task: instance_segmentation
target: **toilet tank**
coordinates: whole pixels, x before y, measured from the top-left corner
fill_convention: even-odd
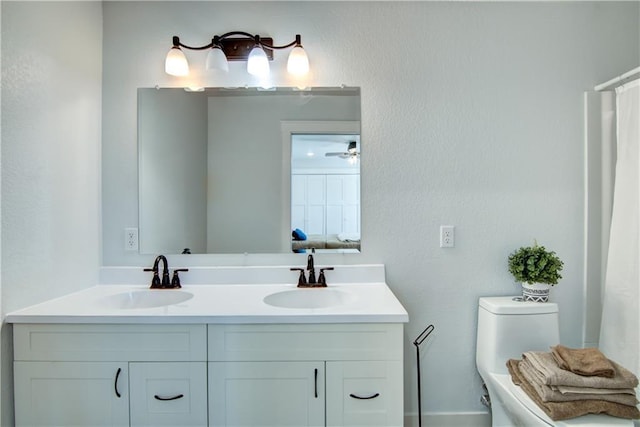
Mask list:
[[[476,362],[479,373],[484,377],[487,373],[507,374],[506,361],[511,358],[520,359],[525,351],[550,351],[550,347],[559,344],[558,306],[554,303],[543,303],[519,301],[516,297],[483,297],[479,299]]]

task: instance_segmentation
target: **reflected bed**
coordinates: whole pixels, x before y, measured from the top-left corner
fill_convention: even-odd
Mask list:
[[[306,240],[292,240],[292,251],[297,252],[306,249],[353,249],[360,250],[360,240],[346,237],[335,234],[329,235],[308,235]]]

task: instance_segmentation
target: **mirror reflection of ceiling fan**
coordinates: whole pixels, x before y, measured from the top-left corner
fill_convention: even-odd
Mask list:
[[[343,159],[347,159],[354,160],[359,158],[360,153],[357,149],[357,145],[356,141],[350,141],[346,152],[329,152],[325,153],[325,157],[330,157],[335,156],[339,157]]]

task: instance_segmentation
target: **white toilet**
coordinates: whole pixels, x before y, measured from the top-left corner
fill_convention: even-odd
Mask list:
[[[506,366],[507,359],[520,359],[525,351],[550,351],[550,347],[559,344],[558,307],[556,303],[540,303],[519,301],[516,297],[484,297],[479,299],[476,361],[477,369],[485,383],[490,397],[492,418],[492,427],[528,426],[633,426],[633,421],[604,415],[587,415],[563,421],[553,421],[517,386],[512,381]]]

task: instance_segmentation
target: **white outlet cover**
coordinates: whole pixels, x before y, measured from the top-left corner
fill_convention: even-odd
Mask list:
[[[125,251],[138,251],[138,228],[125,228]]]
[[[450,248],[455,247],[455,227],[451,225],[440,225],[440,248]]]

